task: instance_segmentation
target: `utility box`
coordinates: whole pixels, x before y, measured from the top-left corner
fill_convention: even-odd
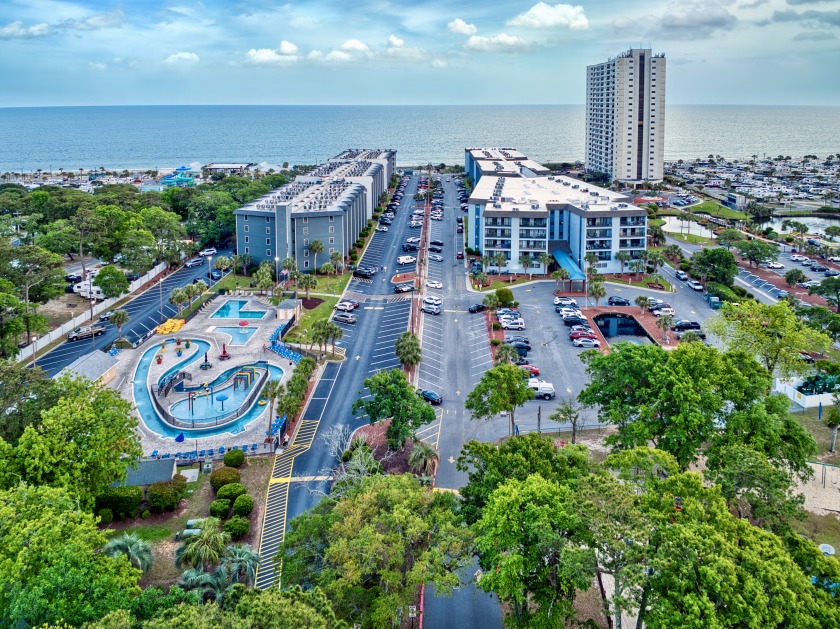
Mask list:
[[[213,470],[213,465],[212,461],[208,461],[210,462],[205,462],[204,461],[202,470],[204,474],[211,474]]]
[[[720,309],[721,305],[720,298],[710,295],[707,298],[710,308],[714,310]]]

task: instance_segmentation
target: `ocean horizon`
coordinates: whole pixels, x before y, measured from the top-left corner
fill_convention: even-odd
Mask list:
[[[172,168],[190,162],[224,162],[314,164],[325,160],[347,148],[395,148],[399,166],[433,163],[462,164],[465,146],[510,146],[541,162],[582,160],[584,156],[584,105],[146,105],[136,106],[0,107],[0,172],[47,170]],[[816,154],[819,158],[840,151],[840,106],[669,105],[666,109],[665,160],[704,158],[710,154],[732,159],[749,159],[751,155],[763,156]]]

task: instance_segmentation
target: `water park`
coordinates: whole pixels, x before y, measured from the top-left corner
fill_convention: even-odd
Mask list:
[[[294,317],[263,300],[222,298],[224,303],[215,300],[174,333],[156,334],[134,352],[120,352],[119,374],[112,384],[134,401],[145,455],[161,458],[200,458],[234,448],[255,452],[270,451],[276,437],[282,438],[284,417],[271,418],[271,439],[269,435],[268,400],[262,395],[266,385],[271,380],[286,381],[293,373],[296,365],[303,356],[284,344],[282,337],[293,323]]]

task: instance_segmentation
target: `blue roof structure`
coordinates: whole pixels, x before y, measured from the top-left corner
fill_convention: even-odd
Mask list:
[[[552,251],[552,255],[558,264],[569,273],[569,279],[572,281],[586,281],[586,276],[584,273],[567,253],[559,249]]]

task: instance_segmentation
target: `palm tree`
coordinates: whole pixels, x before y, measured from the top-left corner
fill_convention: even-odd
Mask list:
[[[263,396],[269,398],[268,437],[269,441],[272,437],[272,429],[274,417],[274,409],[276,400],[284,395],[286,391],[285,385],[279,380],[270,380],[265,385],[263,391]]]
[[[603,284],[603,282],[600,278],[602,276],[598,276],[599,280],[594,282],[594,277],[590,279],[589,293],[591,297],[595,299],[595,303],[596,307],[598,307],[600,299],[606,296],[606,289]]]
[[[439,454],[433,446],[421,441],[415,443],[409,455],[408,460],[409,467],[417,474],[427,476],[432,476],[439,461]]]
[[[420,342],[416,335],[407,330],[399,337],[395,343],[395,354],[402,365],[404,369],[408,370],[413,368],[421,362],[422,356]]]
[[[544,275],[547,275],[549,266],[554,262],[554,258],[546,252],[541,252],[537,257],[538,262],[543,265],[544,269]]]
[[[619,262],[620,266],[621,274],[624,275],[624,269],[627,264],[631,260],[631,256],[629,252],[624,250],[621,250],[615,254],[614,259]]]
[[[486,308],[492,312],[496,310],[499,306],[499,300],[494,291],[485,295],[482,301],[482,303]]]
[[[323,252],[324,246],[321,241],[316,239],[311,241],[308,247],[309,251],[313,254],[314,258],[313,268],[317,268],[317,257],[319,253]]]
[[[234,254],[229,258],[232,268],[234,269],[234,273],[236,273],[236,269],[242,265],[242,257],[238,254]]]
[[[238,264],[242,267],[242,276],[247,276],[247,267],[252,263],[253,258],[250,254],[244,253],[246,254],[238,254],[237,259],[238,257]]]
[[[344,258],[343,254],[339,251],[334,251],[330,256],[330,262],[333,266],[337,273],[343,270],[344,266]]]
[[[214,598],[217,584],[215,575],[208,573],[196,568],[191,568],[182,573],[178,586],[182,589],[187,591],[198,590],[200,593],[202,601]]]
[[[124,309],[120,309],[114,311],[111,315],[109,321],[114,324],[117,328],[118,332],[118,340],[122,337],[121,332],[122,326],[126,324],[130,320],[130,316],[128,312]]]
[[[336,341],[343,338],[344,333],[342,328],[334,322],[330,321],[327,327],[327,332],[328,338],[332,346],[332,353],[335,354],[335,347]]]
[[[309,299],[310,297],[310,290],[317,287],[317,278],[313,275],[307,273],[303,274],[298,278],[297,283],[298,288],[303,288],[306,292],[306,298]]]
[[[656,327],[662,330],[663,334],[663,339],[667,345],[669,342],[668,332],[673,325],[674,321],[672,315],[663,315],[658,318],[656,323]]]
[[[497,268],[500,275],[501,273],[501,269],[502,265],[507,263],[507,258],[505,254],[501,252],[497,252],[491,255],[492,262]]]
[[[478,272],[473,276],[476,283],[478,283],[479,287],[483,287],[487,281],[488,275],[483,272]]]
[[[555,283],[559,281],[561,287],[561,291],[565,289],[565,284],[570,278],[570,274],[568,270],[562,267],[553,272],[551,277],[555,279]]]
[[[647,264],[653,267],[653,274],[657,273],[659,268],[665,266],[666,262],[662,254],[657,251],[652,251],[647,253]]]
[[[111,540],[103,547],[103,552],[111,557],[115,558],[121,555],[125,555],[133,567],[138,569],[145,573],[151,566],[154,560],[153,552],[149,543],[141,538],[136,533],[126,533]]]
[[[491,256],[486,254],[482,256],[481,255],[480,260],[483,269],[488,269],[493,263]]]
[[[230,534],[219,529],[220,523],[219,518],[209,517],[202,521],[200,533],[185,539],[181,547],[176,551],[175,562],[177,567],[188,566],[197,568],[202,570],[209,566],[218,564],[230,539]]]
[[[333,275],[336,269],[329,261],[323,264],[319,270],[320,273],[324,275]]]
[[[498,346],[494,359],[494,365],[507,364],[514,364],[519,358],[519,352],[510,344],[503,344]]]
[[[215,259],[214,264],[215,269],[219,270],[223,273],[232,266],[232,262],[230,258],[224,256],[220,256]]]
[[[327,345],[329,341],[329,326],[330,322],[325,319],[317,321],[313,324],[311,335],[312,343],[317,342],[320,351],[325,351]]]
[[[530,268],[531,262],[531,256],[526,253],[522,253],[519,258],[519,263],[523,269],[523,273],[529,273],[528,269]]]
[[[231,581],[235,583],[243,583],[250,586],[254,581],[256,569],[260,562],[259,554],[254,551],[250,546],[241,544],[228,545],[220,564],[220,569],[225,570],[230,576]]]
[[[192,285],[188,285],[187,287],[179,287],[172,290],[168,298],[169,303],[173,304],[180,310],[182,309],[182,305],[186,302],[189,301],[189,297],[187,295],[187,288]]]
[[[294,258],[290,257],[286,257],[281,262],[281,269],[286,271],[290,279],[297,279],[293,276],[297,271],[297,264]]]
[[[644,295],[639,295],[633,302],[640,307],[640,312],[643,314],[647,308],[652,304],[650,298]]]

